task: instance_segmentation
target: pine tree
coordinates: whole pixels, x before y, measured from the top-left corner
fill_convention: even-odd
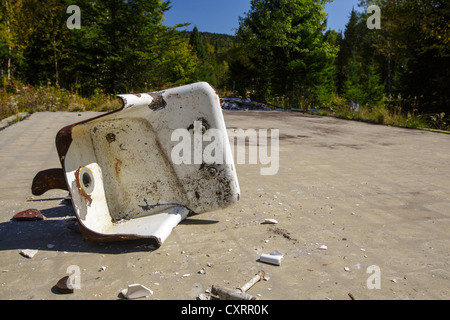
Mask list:
[[[283,98],[288,106],[302,106],[306,108],[314,101],[314,90],[327,82],[332,75],[329,69],[336,53],[335,48],[326,41],[323,34],[326,15],[324,11],[326,0],[252,0],[251,8],[246,17],[242,19],[238,33],[245,52],[248,56],[249,65],[254,72],[250,86],[256,97],[263,100],[273,97]]]
[[[359,22],[359,18],[357,12],[352,8],[349,19],[348,23],[346,25],[344,33],[344,38],[340,41],[339,52],[337,56],[336,63],[337,79],[337,86],[338,92],[342,93],[345,92],[344,87],[344,82],[348,80],[349,67],[351,62],[358,50],[358,30],[357,26]]]
[[[190,37],[189,43],[192,47],[198,58],[202,60],[206,57],[206,50],[202,40],[199,33],[198,29],[195,25],[194,27]]]
[[[379,104],[382,100],[384,96],[385,87],[381,82],[380,75],[377,73],[376,68],[374,63],[369,63],[363,67],[363,80],[361,85],[364,96],[362,103],[368,105],[369,109]]]
[[[422,113],[441,112],[449,112],[450,94],[448,83],[450,64],[450,30],[448,22],[450,18],[450,2],[443,0],[408,0],[400,1],[378,0],[373,1],[361,0],[360,6],[365,7],[373,3],[379,6],[382,11],[382,28],[374,33],[374,38],[372,50],[381,57],[384,68],[382,80],[387,81],[387,91],[396,96],[400,94],[403,98],[403,106],[411,108],[419,107],[418,111]]]
[[[99,0],[93,1],[83,0],[77,1],[82,11],[83,27],[79,30],[73,30],[72,49],[77,58],[66,68],[76,74],[76,80],[86,94],[91,94],[98,89],[111,93],[144,91],[150,88],[154,90],[175,84],[183,84],[192,81],[192,76],[197,67],[197,58],[191,55],[186,43],[177,28],[185,25],[178,25],[174,27],[167,27],[162,24],[163,15],[169,8],[169,2],[138,0],[131,1],[119,0]]]
[[[347,69],[346,74],[346,78],[343,84],[343,96],[350,102],[361,104],[365,103],[365,94],[361,82],[361,78],[359,72],[359,66],[357,60],[356,52],[353,52],[346,69]]]

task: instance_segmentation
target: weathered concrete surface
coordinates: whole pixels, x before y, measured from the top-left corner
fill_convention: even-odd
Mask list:
[[[21,113],[17,114],[4,119],[1,119],[0,122],[0,131],[19,121],[28,117],[30,113],[24,112]]]
[[[194,299],[213,285],[236,287],[243,285],[262,269],[271,279],[256,284],[247,292],[263,299],[349,299],[348,292],[358,299],[449,299],[450,277],[449,259],[450,245],[450,135],[396,128],[315,116],[304,116],[298,113],[225,111],[225,120],[229,128],[280,129],[280,169],[276,176],[260,176],[260,165],[237,164],[242,200],[233,207],[190,218],[176,228],[160,249],[152,251],[143,243],[94,244],[83,240],[81,235],[65,225],[73,215],[71,207],[60,203],[66,191],[52,191],[31,200],[31,182],[35,174],[40,170],[59,166],[53,139],[60,127],[97,115],[93,113],[38,113],[0,132],[0,299],[117,299],[121,290],[133,283],[140,283],[155,292],[148,299]],[[80,270],[80,289],[69,295],[59,295],[55,288],[57,281],[71,272],[69,266],[78,266]],[[10,221],[14,213],[31,208],[39,209],[48,218],[42,221],[22,222]],[[258,262],[260,254],[275,251],[285,254],[280,267]],[[369,289],[367,268],[374,265],[380,268],[380,289]],[[19,254],[22,249],[39,249],[31,260]],[[266,218],[277,219],[277,225],[260,224]],[[327,250],[318,249],[326,244]]]

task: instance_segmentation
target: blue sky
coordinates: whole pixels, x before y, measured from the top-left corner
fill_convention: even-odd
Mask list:
[[[186,30],[192,30],[195,24],[200,32],[207,32],[233,34],[236,32],[233,29],[238,27],[238,20],[239,16],[243,17],[250,8],[250,0],[171,0],[172,7],[165,15],[165,25],[172,26],[179,23],[192,23]],[[325,10],[328,14],[328,28],[337,30],[341,29],[343,31],[348,20],[352,7],[358,8],[359,0],[336,0],[328,4]]]

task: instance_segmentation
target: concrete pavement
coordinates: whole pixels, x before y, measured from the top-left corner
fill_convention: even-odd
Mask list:
[[[67,192],[55,190],[31,199],[31,181],[38,171],[59,166],[54,141],[57,131],[64,126],[94,116],[99,113],[46,112],[33,114],[28,118],[0,131],[0,299],[117,299],[121,290],[134,283],[139,283],[151,289],[154,294],[146,299],[175,299],[192,300],[215,284],[232,288],[242,285],[263,269],[271,278],[257,284],[247,292],[262,299],[337,299],[348,300],[350,293],[357,299],[449,299],[450,271],[449,265],[450,239],[450,137],[443,134],[375,125],[331,118],[283,112],[226,111],[225,120],[228,128],[280,129],[280,163],[278,175],[262,176],[259,169],[264,165],[239,164],[237,168],[241,191],[241,201],[232,207],[189,218],[175,228],[162,247],[152,252],[144,242],[97,244],[85,241],[80,234],[67,227],[74,215],[72,207],[60,203]],[[59,279],[73,272],[73,265],[80,270],[80,289],[69,295],[58,294],[54,287]],[[10,221],[14,213],[31,208],[39,209],[47,219],[42,221],[24,222]],[[258,262],[259,255],[279,250],[285,255],[279,267]],[[24,249],[39,249],[38,253],[30,260],[19,253]],[[266,217],[278,220],[276,225],[260,224]]]

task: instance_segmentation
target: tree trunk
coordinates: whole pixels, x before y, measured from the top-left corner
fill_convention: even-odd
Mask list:
[[[8,44],[8,54],[7,69],[7,73],[8,83],[11,79],[11,46],[9,42]],[[8,36],[11,36],[10,33],[11,32],[10,27],[9,7],[9,1],[7,0],[5,1],[7,14],[6,13],[7,19],[7,24]]]
[[[56,86],[59,86],[58,66],[57,56],[56,47],[55,39],[53,39],[53,48],[54,56],[55,74],[55,82]],[[54,34],[53,37],[55,37]]]

